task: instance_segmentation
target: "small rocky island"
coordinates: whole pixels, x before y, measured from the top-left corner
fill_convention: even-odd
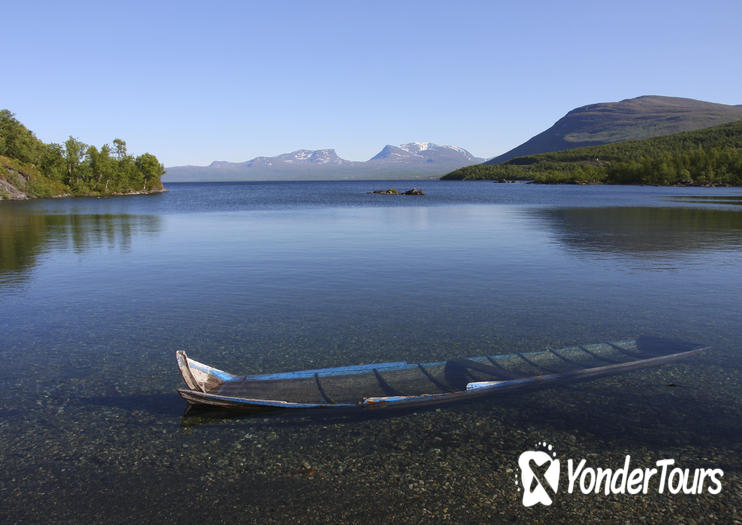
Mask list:
[[[375,190],[372,192],[368,192],[369,194],[374,193],[372,194],[395,195],[408,195],[423,196],[424,194],[421,189],[413,188],[409,190],[404,192],[400,192],[395,188],[389,188],[385,190]]]

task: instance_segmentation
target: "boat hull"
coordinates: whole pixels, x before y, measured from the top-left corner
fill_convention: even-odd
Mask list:
[[[249,376],[234,375],[189,359],[182,350],[177,353],[178,364],[187,387],[177,391],[190,405],[244,411],[285,410],[374,410],[431,405],[489,396],[518,390],[533,389],[549,385],[601,377],[659,365],[692,356],[709,348],[698,344],[643,336],[638,338],[609,343],[569,347],[558,350],[462,358],[422,364],[401,362],[383,363]]]

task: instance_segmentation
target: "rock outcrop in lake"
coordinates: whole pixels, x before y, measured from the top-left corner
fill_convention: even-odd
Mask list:
[[[404,192],[400,192],[395,188],[390,188],[385,190],[376,190],[367,193],[390,195],[404,195],[423,196],[424,194],[422,190],[417,188],[413,188]]]

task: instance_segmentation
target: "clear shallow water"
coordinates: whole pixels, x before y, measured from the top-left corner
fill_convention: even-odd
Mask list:
[[[591,187],[415,181],[426,197],[369,196],[368,191],[391,186],[408,190],[412,182],[385,182],[171,184],[169,193],[155,196],[0,203],[0,319],[3,398],[0,402],[0,458],[4,467],[0,516],[19,519],[128,521],[131,517],[217,521],[222,519],[356,521],[389,514],[400,520],[492,521],[502,519],[565,519],[588,508],[596,520],[635,516],[729,517],[739,506],[741,408],[740,297],[742,290],[742,216],[737,189]],[[254,373],[394,360],[423,361],[620,339],[644,333],[713,344],[713,351],[685,363],[564,388],[379,418],[256,417],[233,419],[182,418],[184,404],[174,392],[181,382],[174,361],[175,349],[229,371]],[[725,491],[719,496],[594,498],[568,494],[549,508],[523,509],[512,480],[519,453],[546,438],[568,457],[645,458],[673,457],[682,464],[725,468]]]

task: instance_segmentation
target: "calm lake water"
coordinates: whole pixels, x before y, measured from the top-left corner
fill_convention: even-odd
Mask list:
[[[686,519],[730,522],[742,519],[742,307],[742,189],[519,185],[482,182],[348,182],[172,184],[165,195],[0,203],[0,501],[0,522],[129,523],[133,520],[193,522],[455,522],[492,523],[506,520],[671,521]],[[617,340],[644,334],[711,344],[711,351],[676,364],[584,383],[427,409],[367,417],[263,415],[237,418],[184,416],[185,404],[174,391],[182,386],[174,355],[177,349],[218,368],[247,374],[398,360],[417,362]],[[590,495],[559,493],[551,507],[523,508],[515,481],[518,455],[541,441],[552,443],[562,458],[587,458],[594,466],[621,467],[626,454],[641,468],[668,457],[684,468],[723,468],[721,495]],[[425,197],[373,195],[366,192],[391,186],[408,190],[413,184],[424,189]]]

